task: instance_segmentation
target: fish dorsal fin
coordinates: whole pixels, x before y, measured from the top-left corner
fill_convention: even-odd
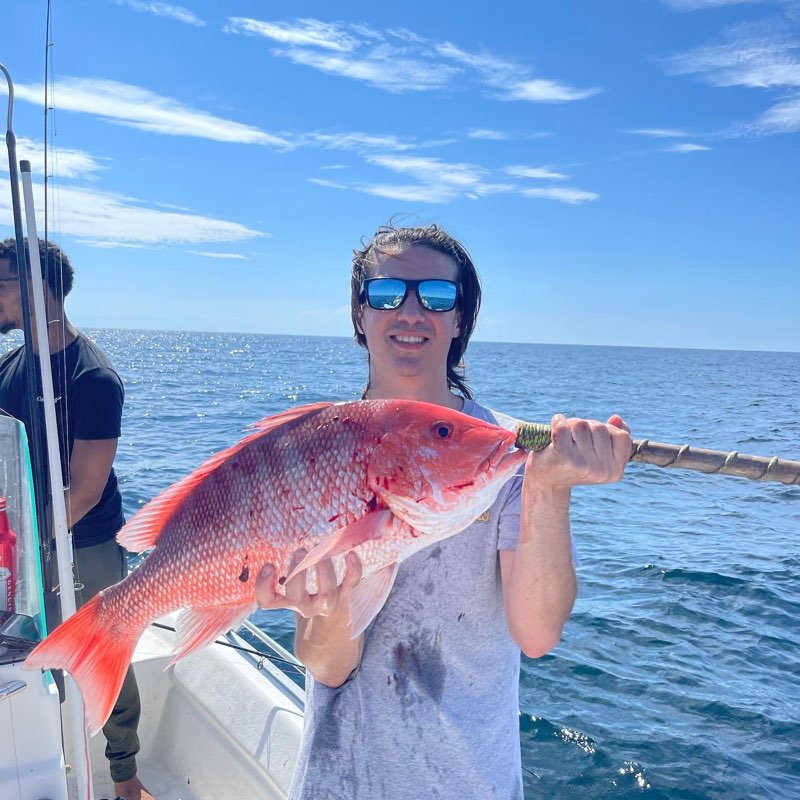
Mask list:
[[[303,405],[277,414],[266,417],[249,425],[247,429],[252,429],[264,433],[294,420],[323,410],[336,404],[330,401],[324,401],[316,403]]]
[[[213,455],[190,474],[169,487],[143,507],[120,531],[117,536],[117,542],[131,552],[141,552],[156,545],[160,534],[170,517],[192,491],[225,462],[256,440],[279,427],[300,418],[318,413],[334,404],[330,402],[319,402],[298,407],[263,419],[250,426],[254,431],[234,445]]]

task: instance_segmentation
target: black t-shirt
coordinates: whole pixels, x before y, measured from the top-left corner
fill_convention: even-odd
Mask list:
[[[120,437],[124,390],[122,383],[107,357],[94,342],[81,334],[63,350],[51,355],[51,361],[59,442],[64,480],[69,480],[68,461],[75,439],[88,440],[115,439]],[[124,523],[121,498],[115,473],[112,469],[100,500],[73,528],[74,547],[83,547],[98,544],[114,537]],[[31,441],[28,395],[23,346],[5,356],[0,363],[0,407],[24,423]],[[43,403],[38,402],[41,430],[45,431]],[[42,464],[47,466],[46,443],[42,435]],[[37,367],[38,397],[42,395]]]

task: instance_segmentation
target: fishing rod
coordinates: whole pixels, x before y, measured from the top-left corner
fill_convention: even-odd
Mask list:
[[[7,69],[0,63],[0,68],[6,77],[9,92],[7,142],[19,281],[25,343],[24,351],[33,445],[31,454],[34,474],[34,489],[40,540],[44,554],[43,577],[46,592],[53,589],[50,575],[51,539],[49,524],[51,513],[59,555],[57,559],[59,582],[62,587],[73,587],[71,540],[68,533],[60,455],[55,414],[55,404],[50,361],[44,295],[32,185],[30,162],[22,161],[21,167],[28,236],[27,258],[22,228],[22,215],[19,197],[20,175],[17,168],[16,141],[12,124],[14,92],[11,77]],[[86,725],[84,721],[83,700],[77,685],[71,678],[65,681],[66,694],[69,700],[69,716],[70,730],[76,750],[75,766],[80,800],[94,800]],[[76,610],[74,591],[60,592],[62,619],[69,618]],[[37,405],[43,403],[45,425],[43,430]],[[37,367],[34,349],[34,322],[36,339],[40,356]],[[32,316],[28,292],[30,285],[36,313]],[[37,373],[41,369],[42,398],[38,388]],[[48,467],[43,464],[43,453],[47,453]],[[44,434],[48,438],[43,451]]]
[[[47,501],[48,490],[43,458],[44,446],[44,434],[37,408],[38,389],[35,356],[32,346],[27,346],[24,352],[27,392],[30,408],[30,431],[31,441],[30,454],[34,478],[33,482],[40,548],[43,555],[43,576],[45,592],[53,588],[50,573],[51,541],[47,523],[49,505]],[[26,288],[31,278],[29,263],[25,256],[25,246],[19,188],[19,176],[16,151],[16,139],[13,129],[14,88],[11,75],[1,62],[0,68],[6,79],[8,86],[7,125],[6,140],[9,168],[13,223],[15,235],[23,324],[26,340],[30,340],[29,332],[32,328],[30,301]]]
[[[800,461],[741,454],[736,451],[727,452],[680,445],[652,442],[647,439],[632,440],[631,461],[667,468],[681,468],[709,474],[720,474],[746,478],[758,481],[774,481],[789,485],[800,485]],[[551,443],[551,425],[514,420],[517,435],[516,446],[537,452],[546,448]]]

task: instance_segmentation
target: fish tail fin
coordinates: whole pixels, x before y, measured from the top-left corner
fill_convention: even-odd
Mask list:
[[[84,701],[85,717],[92,735],[100,730],[107,720],[115,704],[141,632],[115,631],[114,636],[109,636],[103,621],[103,596],[101,592],[79,609],[77,613],[59,626],[29,654],[22,666],[26,669],[60,668],[68,671],[79,685]]]

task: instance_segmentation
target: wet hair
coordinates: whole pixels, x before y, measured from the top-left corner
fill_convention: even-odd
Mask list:
[[[441,227],[432,224],[427,226],[411,227],[396,227],[389,225],[381,226],[370,239],[362,238],[362,249],[355,249],[352,263],[351,284],[351,316],[354,328],[354,336],[356,343],[368,350],[365,336],[360,327],[361,312],[364,300],[363,291],[364,280],[370,276],[370,272],[376,265],[378,255],[396,255],[414,247],[425,247],[444,254],[452,259],[457,268],[457,281],[462,285],[457,308],[460,316],[459,335],[452,340],[447,357],[447,381],[449,389],[455,389],[471,400],[472,394],[466,383],[463,357],[476,323],[481,301],[481,289],[479,277],[472,259],[464,246]],[[369,386],[364,391],[365,397]]]
[[[74,270],[68,257],[57,245],[39,238],[39,254],[42,277],[55,298],[66,297],[72,289],[74,282]],[[19,274],[16,244],[14,237],[0,241],[0,259],[8,259],[13,272]],[[28,266],[30,266],[29,244],[26,236],[24,240],[25,254]]]

